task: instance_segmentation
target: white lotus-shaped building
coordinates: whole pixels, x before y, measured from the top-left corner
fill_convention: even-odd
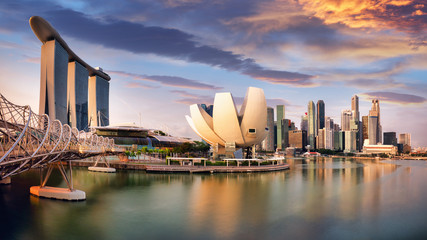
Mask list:
[[[190,106],[190,110],[191,116],[186,116],[187,121],[193,130],[203,139],[208,143],[215,146],[216,145],[220,148],[230,144],[234,145],[238,148],[245,148],[259,143],[264,140],[267,134],[267,106],[263,90],[259,88],[249,87],[239,113],[238,113],[232,96],[230,92],[222,93],[217,93],[215,96],[212,118],[199,104],[194,104]]]

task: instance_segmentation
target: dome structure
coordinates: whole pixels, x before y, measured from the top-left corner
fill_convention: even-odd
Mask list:
[[[259,88],[249,87],[246,93],[244,101],[239,112],[237,111],[233,97],[230,92],[220,93],[216,93],[214,101],[213,113],[211,117],[199,104],[194,104],[190,106],[190,112],[191,116],[186,116],[187,121],[193,130],[203,139],[208,143],[212,145],[218,145],[218,147],[224,147],[229,144],[235,145],[238,148],[246,148],[262,142],[267,134],[267,106],[263,90]]]

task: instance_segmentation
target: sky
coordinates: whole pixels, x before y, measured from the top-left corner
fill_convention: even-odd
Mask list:
[[[341,111],[351,107],[351,97],[356,94],[360,97],[360,116],[368,115],[373,97],[380,100],[382,132],[412,133],[412,147],[427,146],[427,3],[423,0],[195,0],[123,0],[119,1],[99,0],[84,1],[50,0],[39,1],[1,0],[0,8],[0,94],[18,105],[28,105],[38,113],[40,82],[40,50],[42,44],[33,33],[28,22],[30,16],[41,16],[51,23],[75,53],[93,67],[100,66],[111,76],[110,87],[110,124],[116,124],[133,122],[147,128],[163,129],[173,135],[199,139],[187,124],[184,116],[189,114],[189,105],[197,103],[212,104],[216,92],[231,92],[237,104],[241,103],[249,86],[263,88],[269,106],[285,105],[285,115],[299,126],[301,117],[306,112],[308,101],[325,100],[326,115],[340,123]]]

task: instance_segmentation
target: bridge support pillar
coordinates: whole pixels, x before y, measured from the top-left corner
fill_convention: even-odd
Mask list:
[[[49,165],[47,172],[45,177],[43,179],[43,173],[41,169],[40,173],[41,181],[40,186],[32,186],[30,189],[30,193],[36,196],[41,197],[72,201],[73,200],[77,201],[86,199],[86,195],[84,191],[74,189],[72,179],[72,169],[71,162],[68,163],[70,169],[68,177],[62,162],[59,161]],[[68,188],[48,187],[46,184],[52,172],[54,165],[57,165],[60,172],[64,179],[67,184]]]
[[[5,178],[0,180],[0,185],[4,185],[11,184],[11,178],[9,177]]]
[[[95,166],[88,167],[88,170],[91,171],[99,172],[112,173],[116,172],[116,170],[115,168],[111,168],[107,160],[104,155],[100,155],[96,157],[96,161],[94,165]],[[99,167],[97,166],[100,161],[104,163],[107,166],[105,167]]]

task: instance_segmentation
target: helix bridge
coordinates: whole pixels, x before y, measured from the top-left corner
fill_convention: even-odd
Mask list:
[[[114,140],[109,138],[105,138],[89,132],[79,131],[75,128],[71,128],[68,124],[63,124],[58,120],[51,120],[47,114],[40,115],[33,112],[29,106],[19,106],[7,100],[4,96],[0,94],[0,180],[16,175],[33,168],[41,168],[48,167],[48,176],[52,170],[51,166],[57,163],[63,176],[68,180],[64,168],[60,163],[63,161],[73,161],[95,156],[116,154],[122,152],[121,148],[114,144]],[[73,187],[67,182],[71,191]]]

